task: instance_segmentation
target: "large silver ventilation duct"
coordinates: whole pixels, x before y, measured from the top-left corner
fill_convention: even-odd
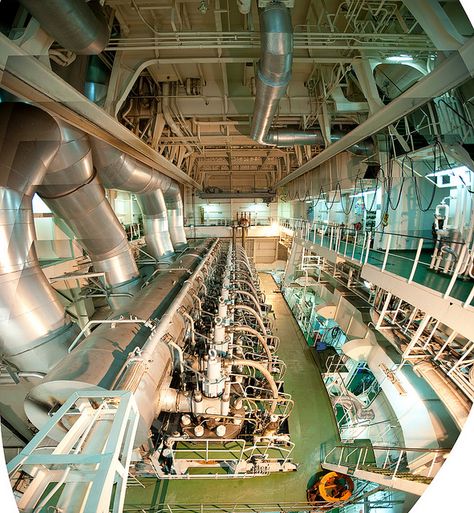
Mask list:
[[[261,48],[261,56],[258,68],[255,103],[250,134],[251,138],[262,144],[269,144],[266,139],[281,98],[285,93],[291,77],[293,50],[293,43],[291,17],[289,9],[283,4],[279,2],[272,2],[261,11],[260,18]]]
[[[88,2],[84,0],[18,0],[37,20],[43,29],[47,32],[63,47],[81,55],[100,54],[108,43],[109,35],[109,29],[101,8],[99,2],[95,0]]]
[[[134,391],[141,418],[135,444],[140,445],[146,441],[149,428],[160,407],[156,402],[160,391],[170,386],[172,363],[170,350],[165,340],[179,340],[186,326],[186,320],[179,311],[181,306],[188,311],[192,309],[193,297],[189,290],[192,286],[198,292],[206,267],[210,264],[217,242],[208,240],[183,255],[180,260],[171,266],[168,271],[157,276],[150,285],[142,289],[122,311],[116,313],[116,317],[150,320],[147,324],[133,323],[104,324],[100,326],[50,371],[41,383],[31,391],[25,402],[25,410],[30,420],[39,428],[44,424],[52,407],[63,402],[74,392],[79,390],[118,389]],[[62,433],[50,432],[53,438],[59,437]]]
[[[137,195],[137,200],[143,215],[144,230],[147,247],[152,255],[156,258],[162,260],[166,260],[173,255],[173,245],[170,237],[168,217],[167,209],[163,193],[161,189],[157,189],[148,193]]]
[[[269,3],[260,13],[261,53],[257,75],[257,86],[252,123],[250,131],[250,137],[261,144],[285,147],[300,145],[324,145],[324,140],[319,130],[302,131],[285,128],[279,129],[270,129],[280,101],[285,93],[291,77],[293,52],[293,35],[290,11],[283,3],[277,1]],[[351,153],[366,155],[373,152],[373,144],[369,141],[360,144],[350,149]],[[335,132],[331,137],[331,142],[338,140],[345,134]]]
[[[171,254],[173,249],[178,250],[186,247],[187,243],[184,227],[183,202],[178,184],[165,175],[148,167],[110,145],[99,140],[92,140],[93,157],[94,163],[99,173],[102,183],[107,187],[136,193],[145,221],[145,237],[150,251],[155,258],[162,258]],[[164,196],[167,211],[163,209],[163,203],[160,199]]]
[[[268,144],[274,145],[282,147],[287,147],[297,145],[324,145],[324,140],[319,130],[315,130],[301,131],[288,128],[271,129],[264,140]]]
[[[175,182],[171,182],[170,187],[166,190],[163,191],[165,200],[167,206],[170,237],[175,250],[181,250],[187,247],[187,241],[184,229],[184,211],[183,202],[179,185]]]
[[[67,354],[67,348],[78,329],[65,314],[63,306],[41,270],[34,245],[35,233],[32,211],[32,198],[59,148],[61,138],[58,126],[54,119],[44,112],[30,105],[19,103],[0,104],[0,153],[2,157],[0,168],[0,352],[3,358],[22,371],[33,371],[46,372]]]
[[[64,220],[76,235],[78,241],[90,257],[95,271],[105,273],[106,284],[115,291],[128,289],[139,275],[137,267],[129,246],[126,234],[105,196],[105,192],[97,177],[93,167],[90,143],[86,134],[62,121],[56,120],[60,133],[60,145],[57,153],[50,164],[42,185],[38,189],[38,193],[56,215]]]
[[[325,145],[324,138],[319,130],[311,130],[303,131],[284,128],[270,130],[265,140],[269,144],[270,144],[282,147],[287,147],[297,145]],[[371,155],[374,151],[373,142],[368,139],[349,148],[348,151],[357,155]],[[336,131],[331,134],[331,144],[339,140],[346,135],[344,132]]]

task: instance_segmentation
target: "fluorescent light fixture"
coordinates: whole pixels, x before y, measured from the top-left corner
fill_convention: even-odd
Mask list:
[[[365,196],[363,195],[375,194],[376,191],[365,191],[367,192],[362,192],[355,194],[349,195],[349,198],[353,198],[360,197]]]
[[[428,177],[430,177],[448,175],[456,176],[463,175],[470,172],[470,169],[466,166],[457,166],[459,167],[455,167],[441,170],[425,175]]]
[[[471,0],[460,0],[460,2],[466,14],[470,21],[472,26],[474,27],[474,5]]]
[[[395,63],[400,63],[409,62],[413,61],[413,57],[411,55],[405,54],[400,54],[402,55],[395,56],[391,56],[386,58],[386,62],[387,61]]]
[[[441,188],[460,186],[464,185],[469,187],[471,184],[471,170],[466,166],[458,166],[448,169],[438,170],[438,171],[424,175],[427,177],[432,177],[436,178],[437,186]],[[443,179],[439,180],[444,176],[449,176],[450,178],[448,183],[443,183]]]

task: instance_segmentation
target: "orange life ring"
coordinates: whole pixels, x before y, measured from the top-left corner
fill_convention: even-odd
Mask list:
[[[320,496],[327,502],[340,502],[348,500],[352,496],[352,492],[354,489],[354,484],[351,478],[345,475],[334,472],[329,472],[320,479],[318,486],[318,491]],[[346,484],[344,488],[335,481],[340,479],[344,479]]]

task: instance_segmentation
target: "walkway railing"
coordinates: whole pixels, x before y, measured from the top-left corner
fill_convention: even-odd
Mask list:
[[[370,445],[341,444],[333,447],[326,455],[322,464],[323,468],[330,470],[336,470],[363,478],[367,472],[381,476],[380,482],[392,487],[402,489],[397,485],[396,480],[412,481],[426,485],[430,483],[444,462],[450,451],[449,449],[412,448],[400,447],[374,446]]]
[[[203,220],[194,219],[188,219],[185,223],[185,227],[231,227],[235,222],[235,218],[225,217],[219,216],[217,217],[207,218]],[[250,226],[269,226],[273,223],[278,221],[276,219],[269,217],[262,217],[252,217],[250,221]]]
[[[462,302],[464,307],[471,307],[474,297],[474,287],[472,283],[474,276],[474,250],[463,242],[444,239],[435,243],[432,238],[376,230],[370,231],[357,230],[339,225],[295,219],[286,219],[279,222],[282,227],[292,231],[295,236],[334,251],[339,255],[359,265],[369,264],[379,268],[381,272],[388,272],[404,278],[407,283],[415,282],[442,293],[445,298],[453,298]],[[426,249],[432,250],[432,254],[427,256]]]
[[[157,453],[153,458],[153,465],[156,475],[159,479],[175,480],[211,479],[215,480],[259,477],[268,475],[272,472],[296,470],[296,466],[291,461],[290,457],[295,445],[290,441],[282,438],[281,442],[266,438],[259,440],[231,439],[220,440],[214,439],[186,439],[182,437],[169,437],[166,457],[169,461],[170,469],[166,470],[157,460]]]
[[[139,414],[132,393],[124,391],[94,391],[90,390],[73,393],[49,419],[35,436],[7,466],[13,488],[20,511],[47,511],[54,507],[47,505],[56,498],[59,510],[71,513],[86,511],[120,513],[124,503],[130,461],[139,419]],[[26,485],[22,483],[24,475],[29,475]],[[59,443],[53,440],[59,436]]]

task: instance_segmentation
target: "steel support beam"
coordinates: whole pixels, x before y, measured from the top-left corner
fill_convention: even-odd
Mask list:
[[[443,51],[456,50],[465,42],[465,38],[460,34],[440,4],[438,0],[402,0],[407,8],[413,15],[421,27],[435,45],[437,49]]]
[[[189,177],[186,173],[159,154],[97,105],[92,102],[63,80],[35,57],[27,53],[4,35],[0,33],[0,86],[15,95],[39,106],[48,112],[55,115],[91,135],[105,141],[124,152],[130,154],[141,162],[184,184],[200,189],[200,185]]]
[[[277,187],[281,187],[305,173],[313,170],[336,155],[348,149],[352,146],[376,133],[422,106],[430,100],[460,85],[474,75],[474,38],[471,38],[457,51],[440,64],[434,71],[427,75],[398,97],[392,101],[338,141],[332,144],[317,156],[304,164],[277,183]]]

